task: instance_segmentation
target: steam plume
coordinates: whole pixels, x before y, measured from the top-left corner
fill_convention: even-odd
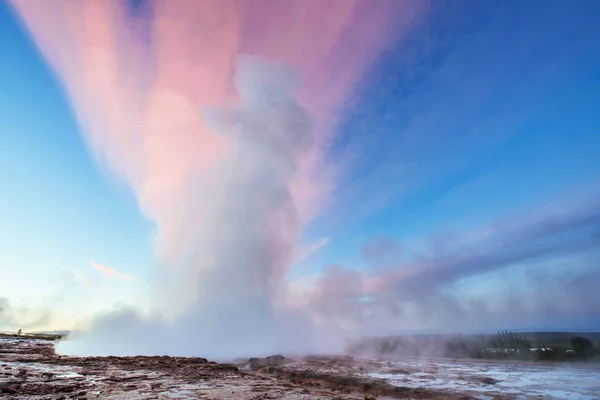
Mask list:
[[[162,284],[156,292],[157,302],[166,305],[167,317],[140,318],[125,311],[99,320],[87,340],[67,342],[61,350],[85,353],[199,353],[210,356],[216,351],[213,340],[228,340],[231,356],[248,347],[255,352],[279,349],[293,342],[296,349],[304,319],[287,309],[285,279],[299,234],[318,210],[332,183],[321,155],[330,139],[336,110],[349,97],[354,84],[380,51],[407,28],[420,9],[412,1],[308,0],[302,2],[225,0],[194,2],[172,1],[143,2],[135,11],[119,1],[55,1],[20,0],[11,2],[67,91],[85,136],[95,156],[133,190],[144,213],[155,221],[157,229],[155,246],[158,259],[169,268],[160,272]],[[155,332],[143,342],[136,337],[143,332]]]
[[[225,340],[227,350],[220,350],[218,356],[233,356],[257,351],[264,352],[285,348],[285,343],[293,343],[296,350],[302,337],[297,335],[301,321],[274,307],[278,298],[282,302],[283,279],[292,257],[295,238],[300,228],[296,209],[292,200],[290,184],[298,169],[298,160],[315,145],[313,124],[306,111],[296,100],[299,78],[289,69],[263,61],[255,57],[240,57],[234,81],[240,104],[232,107],[203,109],[203,115],[210,130],[229,142],[228,149],[202,174],[194,177],[193,187],[185,204],[186,219],[181,221],[182,230],[193,232],[193,236],[187,238],[190,253],[179,253],[175,289],[181,289],[189,281],[192,306],[169,326],[165,321],[140,319],[127,313],[108,317],[99,322],[90,336],[80,343],[76,341],[66,342],[61,348],[69,352],[98,352],[113,354],[131,354],[160,352],[172,354],[210,354],[216,342]],[[135,341],[137,335],[153,336],[161,339],[154,341]],[[178,335],[173,332],[184,332],[183,336],[173,340]],[[195,208],[194,202],[199,202],[202,207]],[[114,340],[106,340],[115,334]]]

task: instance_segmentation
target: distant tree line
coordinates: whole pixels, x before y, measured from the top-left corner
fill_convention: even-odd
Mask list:
[[[585,337],[575,336],[571,338],[571,343],[575,358],[584,359],[590,359],[594,357],[598,352],[598,350],[595,350],[592,341]]]
[[[588,360],[594,358],[597,353],[591,340],[581,336],[574,336],[568,341],[550,344],[540,343],[534,346],[530,341],[521,335],[508,331],[501,331],[495,334],[481,334],[474,337],[458,335],[445,343],[445,350],[446,356],[459,357],[506,359],[520,359],[552,361],[571,360]]]
[[[494,334],[464,335],[443,336],[439,335],[396,336],[365,339],[354,343],[348,348],[349,354],[364,354],[380,356],[398,356],[472,358],[530,360],[550,361],[589,360],[595,358],[600,359],[600,350],[595,349],[592,341],[588,338],[581,336],[553,340],[549,343],[538,342],[534,343],[523,335],[509,331],[500,331]]]

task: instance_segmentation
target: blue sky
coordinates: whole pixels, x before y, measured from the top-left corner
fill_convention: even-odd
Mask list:
[[[423,285],[422,297],[409,295],[405,301],[427,304],[436,311],[449,293],[464,303],[471,296],[502,302],[512,296],[541,304],[524,316],[540,316],[534,321],[505,317],[510,328],[532,326],[559,329],[600,329],[590,321],[600,315],[600,310],[592,307],[586,315],[574,315],[547,304],[540,297],[569,272],[573,286],[565,285],[563,295],[600,303],[600,298],[576,277],[600,277],[597,207],[600,189],[600,1],[556,2],[519,2],[437,1],[409,34],[377,59],[355,88],[354,100],[345,107],[328,159],[344,162],[330,206],[304,231],[302,243],[309,244],[328,237],[327,244],[303,260],[291,273],[294,280],[321,273],[326,265],[339,264],[350,270],[367,271],[373,262],[364,258],[365,244],[381,240],[379,257],[397,248],[392,260],[383,260],[387,272],[423,262],[434,270],[441,283],[430,291],[417,276],[413,285]],[[67,95],[7,5],[0,2],[0,149],[1,217],[0,294],[16,309],[52,309],[56,315],[50,326],[69,325],[69,316],[83,306],[93,311],[137,302],[156,264],[153,247],[154,224],[140,212],[134,195],[97,164],[81,134]],[[451,274],[446,259],[473,259],[475,264],[489,265],[483,255],[504,259],[506,252],[515,257],[493,268],[474,268],[472,272]],[[90,260],[136,277],[135,284],[114,283],[92,267]],[[567,228],[540,235],[539,230],[558,219]],[[110,290],[110,295],[81,286],[82,281]],[[549,242],[570,244],[569,248],[545,251]],[[525,239],[516,245],[508,239],[522,234]],[[540,284],[520,286],[524,279],[535,279]],[[572,222],[580,217],[586,221],[583,228]],[[396,290],[410,292],[400,282]],[[465,272],[471,264],[456,266]],[[524,256],[530,251],[544,256]]]
[[[152,224],[142,216],[132,195],[106,176],[97,166],[81,138],[68,101],[51,71],[6,5],[2,3],[0,7],[0,50],[3,61],[0,65],[0,104],[1,112],[0,179],[3,189],[0,204],[2,218],[0,233],[3,249],[0,255],[0,268],[4,277],[0,282],[0,293],[9,299],[14,307],[45,307],[50,302],[57,302],[78,286],[77,277],[69,269],[74,269],[93,278],[96,273],[89,265],[89,260],[116,266],[120,269],[143,276],[148,265],[152,264]],[[90,302],[105,302],[107,299],[95,299]]]
[[[374,211],[357,221],[352,230],[346,231],[347,209],[341,212],[342,235],[366,237],[382,232],[402,239],[434,230],[459,230],[462,224],[478,224],[539,202],[543,202],[554,195],[594,181],[600,170],[600,160],[595,155],[600,147],[596,106],[600,100],[600,47],[595,19],[599,8],[592,2],[579,2],[571,7],[550,6],[540,9],[539,4],[519,4],[508,1],[504,6],[489,8],[475,2],[441,3],[407,42],[382,57],[360,89],[361,95],[340,129],[341,154],[346,148],[364,153],[341,189],[347,206],[353,208],[378,194],[386,199]]]

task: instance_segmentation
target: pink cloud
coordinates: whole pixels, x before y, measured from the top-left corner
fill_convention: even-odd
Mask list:
[[[91,267],[108,279],[122,280],[133,281],[134,277],[129,274],[121,272],[115,269],[95,262],[90,260],[89,263]]]
[[[299,262],[317,253],[329,244],[330,238],[328,237],[324,237],[306,246],[298,248],[295,254],[294,261]]]
[[[182,199],[187,196],[188,179],[209,166],[226,145],[225,141],[211,133],[201,121],[198,110],[202,106],[232,104],[237,98],[230,82],[236,55],[248,53],[287,64],[299,72],[303,80],[300,101],[318,120],[320,145],[303,157],[302,166],[291,186],[295,203],[303,220],[309,219],[318,209],[319,199],[326,195],[330,183],[315,178],[315,172],[321,163],[320,149],[329,139],[336,109],[350,96],[356,82],[372,63],[379,52],[404,33],[423,7],[422,2],[382,0],[375,3],[365,0],[312,0],[289,2],[221,0],[200,2],[166,1],[152,2],[152,18],[131,18],[124,1],[58,1],[20,0],[11,2],[42,52],[65,86],[85,135],[96,155],[132,187],[143,210],[157,222],[160,253],[166,256],[180,252],[177,237],[180,227]]]
[[[405,322],[413,328],[427,323],[438,328],[445,323],[456,324],[458,320],[478,326],[477,318],[486,318],[495,309],[508,321],[530,315],[526,309],[516,310],[513,303],[521,304],[523,298],[535,299],[533,309],[541,314],[555,308],[571,313],[576,309],[595,310],[590,299],[593,295],[586,283],[587,279],[598,274],[595,255],[600,244],[597,225],[600,218],[598,195],[593,191],[582,199],[572,197],[568,203],[563,195],[548,199],[533,209],[507,214],[471,231],[432,235],[427,246],[419,246],[419,253],[397,259],[390,269],[386,258],[377,260],[385,267],[369,262],[359,271],[336,266],[325,268],[322,273],[293,282],[289,303],[305,310],[316,320],[333,321],[337,318],[349,321],[358,327],[371,328],[381,323],[382,329],[399,329]],[[482,285],[486,292],[484,296],[461,292],[470,288],[469,278],[479,278],[487,281],[490,286]],[[517,268],[523,272],[522,289],[511,281],[501,282],[500,274]],[[570,305],[547,294],[555,291],[573,301]],[[546,268],[548,260],[554,262],[553,268]],[[553,285],[554,291],[548,291],[545,285]],[[394,249],[398,244],[386,241]]]
[[[78,269],[74,267],[64,264],[58,262],[50,259],[46,259],[46,261],[70,273],[77,282],[87,287],[101,292],[107,294],[111,293],[110,289],[96,283],[92,280],[85,274]]]

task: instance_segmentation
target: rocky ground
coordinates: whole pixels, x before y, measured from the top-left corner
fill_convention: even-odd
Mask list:
[[[238,360],[237,364],[220,364],[201,358],[187,358],[162,356],[150,357],[68,357],[55,354],[52,341],[10,337],[0,338],[0,398],[13,399],[232,399],[248,400],[269,399],[294,399],[298,400],[321,399],[472,399],[473,397],[447,391],[392,386],[385,380],[366,376],[363,371],[377,367],[367,362],[344,357],[308,357],[297,361],[278,356],[261,359]]]
[[[0,337],[0,398],[13,399],[234,399],[248,400],[269,399],[380,399],[463,399],[496,400],[519,399],[600,399],[600,365],[587,363],[570,364],[498,362],[425,358],[367,359],[340,356],[334,357],[314,356],[292,359],[277,355],[264,358],[239,359],[232,364],[215,363],[205,359],[161,356],[147,357],[71,357],[54,354],[54,341],[19,337]]]

